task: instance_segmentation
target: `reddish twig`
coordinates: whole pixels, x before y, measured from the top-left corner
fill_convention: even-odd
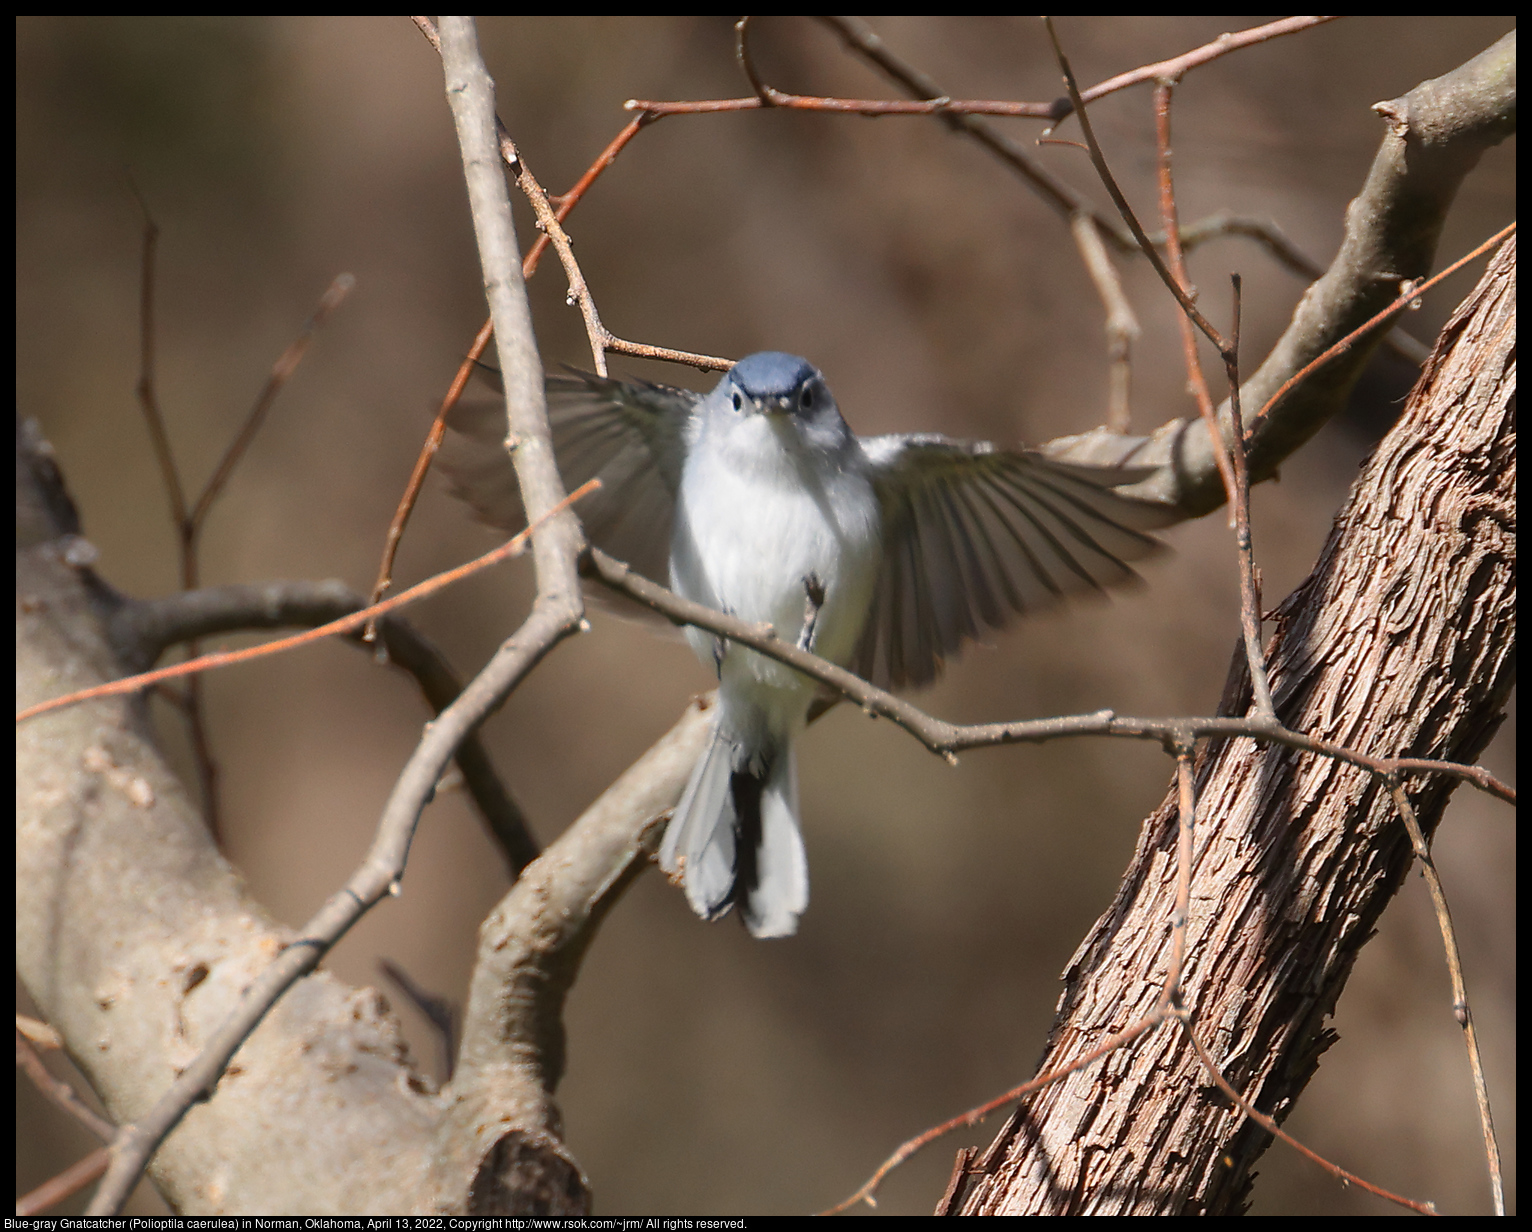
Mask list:
[[[552,200],[557,200],[556,217],[560,223],[567,217],[600,175],[610,167],[621,152],[640,130],[659,117],[646,113],[636,117],[626,125],[568,191]],[[545,233],[538,237],[529,251],[524,263],[524,277],[530,278],[536,269],[542,254],[551,242],[551,238]]]
[[[1161,223],[1166,239],[1165,247],[1167,265],[1175,281],[1189,294],[1192,290],[1185,263],[1171,168],[1170,107],[1174,84],[1166,78],[1156,83],[1154,95],[1159,196]],[[1193,323],[1184,312],[1177,317],[1189,387],[1215,447],[1215,459],[1227,492],[1232,494],[1236,482],[1232,463],[1217,427],[1216,410],[1201,363]]]
[[[490,566],[521,553],[538,527],[579,499],[600,487],[600,480],[592,479],[549,510],[543,517],[500,547],[470,562],[437,575],[400,594],[303,633],[244,650],[211,654],[169,667],[120,679],[31,706],[17,713],[18,722],[89,700],[136,692],[160,681],[258,659],[355,629],[374,618],[425,597]]]
[[[393,562],[408,519],[424,483],[427,472],[445,434],[447,416],[458,401],[478,361],[491,340],[494,325],[490,319],[486,319],[458,370],[440,407],[424,442],[388,530],[378,577],[372,590],[371,601],[376,604],[391,585]],[[369,621],[365,637],[367,641],[375,641],[375,621]]]
[[[1228,345],[1222,335],[1200,312],[1188,294],[1172,276],[1141,226],[1107,165],[1088,118],[1078,86],[1050,19],[1045,17],[1044,23],[1052,42],[1057,60],[1089,150],[1090,156],[1103,185],[1111,196],[1122,218],[1137,241],[1141,250],[1189,317],[1223,355],[1228,351]]]
[[[794,94],[773,88],[747,68],[747,74],[757,93],[741,98],[669,101],[630,99],[623,105],[627,110],[643,112],[655,118],[668,115],[722,113],[774,107],[875,117],[905,115],[963,115],[1016,117],[1058,121],[1066,112],[1061,112],[1058,103],[984,99],[963,99],[941,96],[915,100],[862,99]],[[1330,21],[1335,17],[1294,17],[1231,34],[1224,34],[1212,42],[1174,58],[1124,73],[1083,92],[1086,103],[1144,81],[1173,77],[1232,52]]]
[[[34,1216],[67,1199],[104,1174],[110,1164],[111,1156],[109,1148],[103,1146],[96,1149],[48,1181],[16,1200],[16,1215],[23,1217]]]
[[[1192,1030],[1185,1015],[1178,1015],[1186,1035],[1204,1068],[1215,1084],[1242,1112],[1260,1125],[1265,1130],[1315,1163],[1345,1184],[1353,1185],[1381,1198],[1421,1214],[1434,1215],[1438,1213],[1433,1203],[1412,1200],[1373,1184],[1324,1158],[1284,1131],[1273,1119],[1257,1110],[1225,1079],[1213,1058]]]
[[[1253,419],[1252,428],[1269,414],[1291,390],[1297,387],[1302,380],[1382,323],[1409,308],[1425,293],[1475,259],[1500,244],[1517,230],[1513,222],[1434,276],[1405,290],[1397,300],[1331,346],[1287,380],[1267,401]]]
[[[1211,42],[1179,56],[1134,69],[1109,79],[1083,92],[1082,98],[1088,103],[1139,83],[1177,79],[1186,72],[1235,51],[1287,35],[1301,32],[1337,19],[1337,16],[1298,16],[1283,19],[1235,33],[1224,33]]]

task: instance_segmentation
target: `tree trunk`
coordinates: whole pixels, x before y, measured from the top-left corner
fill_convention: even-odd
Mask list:
[[[1279,609],[1267,657],[1279,716],[1287,726],[1373,754],[1473,761],[1499,725],[1514,673],[1515,237],[1501,247],[1475,291],[1448,323],[1401,419],[1366,464],[1312,574]],[[1326,758],[1242,739],[1204,746],[1196,767],[1197,827],[1183,989],[1193,1028],[1237,1091],[1280,1122],[1290,1110],[1335,1034],[1325,1027],[1357,955],[1413,862],[1410,841],[1385,789],[1364,771]],[[1272,1139],[1218,1093],[1174,1021],[1024,1101],[986,1152],[966,1162],[938,1213],[1063,1215],[1240,1213],[1247,1207],[1252,1165]],[[1168,964],[1176,875],[1175,787],[1148,822],[1116,899],[1075,955],[1038,1073],[1061,1067],[1147,1014],[1160,994]],[[1404,783],[1427,837],[1433,833],[1457,780],[1418,773]],[[1238,649],[1222,713],[1245,714],[1251,691]]]

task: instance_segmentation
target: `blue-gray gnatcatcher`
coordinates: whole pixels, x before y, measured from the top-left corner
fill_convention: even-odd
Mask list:
[[[1122,468],[1082,466],[929,433],[858,438],[846,424],[819,370],[798,356],[766,351],[743,358],[709,394],[580,374],[548,379],[549,408],[558,463],[569,489],[598,476],[604,485],[577,507],[590,541],[643,574],[704,605],[775,629],[777,635],[887,688],[925,684],[966,640],[1072,592],[1098,590],[1134,577],[1128,563],[1159,546],[1146,531],[1176,519],[1166,508],[1122,497],[1109,486],[1138,477]],[[686,629],[692,647],[719,676],[719,700],[711,743],[691,776],[659,850],[662,868],[680,878],[693,911],[711,921],[735,906],[756,937],[791,936],[808,902],[807,864],[799,826],[793,741],[822,687],[793,669],[697,628]],[[457,492],[490,523],[519,529],[523,522],[514,476],[498,446],[504,423],[457,415],[452,426],[490,448],[443,458]]]

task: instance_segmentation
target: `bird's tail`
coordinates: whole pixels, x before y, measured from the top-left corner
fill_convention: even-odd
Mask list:
[[[660,864],[667,873],[680,873],[689,905],[705,920],[717,919],[737,903],[747,929],[757,938],[792,936],[808,901],[807,863],[798,823],[795,760],[791,745],[748,757],[729,736],[719,729],[694,771],[667,831],[660,850]]]

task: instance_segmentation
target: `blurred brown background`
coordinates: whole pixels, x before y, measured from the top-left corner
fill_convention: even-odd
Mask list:
[[[332,576],[369,587],[386,525],[432,409],[486,312],[437,57],[406,19],[22,18],[18,27],[18,402],[52,439],[108,581],[138,595],[176,584],[166,503],[135,400],[140,215],[123,175],[129,168],[160,223],[158,388],[184,477],[198,491],[281,351],[337,272],[359,285],[303,364],[211,520],[201,562],[206,582]],[[801,1213],[838,1201],[907,1136],[1017,1083],[1032,1071],[1069,956],[1109,896],[1170,770],[1156,748],[1100,739],[968,754],[952,769],[893,728],[841,707],[798,746],[814,901],[796,940],[757,944],[733,920],[705,928],[656,874],[642,877],[595,943],[569,1007],[568,1135],[604,1214]],[[932,121],[774,113],[670,118],[644,131],[568,222],[605,323],[627,338],[736,357],[761,348],[802,352],[821,366],[857,431],[935,430],[1014,443],[1088,429],[1104,415],[1103,317],[1063,223],[993,159]],[[1225,58],[1187,77],[1177,94],[1174,143],[1183,222],[1223,209],[1273,218],[1315,260],[1329,261],[1382,130],[1369,106],[1455,67],[1510,28],[1504,17],[1351,19]],[[334,644],[210,676],[204,685],[222,776],[228,853],[275,916],[299,924],[352,869],[426,713],[408,679]],[[1413,877],[1363,957],[1334,1022],[1341,1036],[1287,1127],[1349,1168],[1456,1214],[1488,1210],[1469,1082],[1425,888]],[[1020,718],[1111,706],[1125,713],[1211,712],[1235,645],[1237,581],[1222,515],[1170,532],[1176,555],[1146,567],[1149,586],[1108,603],[1039,618],[969,654],[921,702],[953,720]],[[629,118],[622,101],[746,94],[725,18],[484,18],[479,26],[503,118],[549,191],[564,190]],[[553,837],[670,724],[708,677],[684,645],[595,613],[591,634],[561,646],[485,730],[495,758],[544,841]],[[380,955],[446,995],[464,996],[478,922],[507,887],[501,864],[461,797],[446,797],[425,815],[402,896],[372,911],[329,961],[344,979],[381,986]],[[1504,807],[1460,790],[1436,847],[1456,913],[1514,1187],[1514,823]],[[1352,408],[1255,494],[1255,540],[1271,607],[1307,572],[1352,475],[1413,379],[1407,367],[1380,358]],[[890,47],[961,96],[1048,100],[1062,92],[1041,28],[1032,18],[874,18]],[[1083,85],[1189,49],[1260,18],[1064,18],[1060,31]],[[525,562],[432,598],[412,615],[466,675],[527,610]],[[1282,328],[1303,284],[1248,243],[1226,240],[1192,258],[1205,309],[1225,322],[1229,270],[1245,277],[1245,354],[1252,369]],[[753,40],[766,79],[789,91],[887,97],[892,92],[807,19],[765,19]],[[1189,413],[1173,316],[1150,271],[1134,262],[1125,279],[1145,330],[1135,352],[1135,425]],[[1254,1192],[1257,1213],[1386,1213],[1276,1146]],[[409,584],[493,544],[433,485],[405,541],[398,576]],[[1107,152],[1135,204],[1151,209],[1152,119],[1145,86],[1093,107]],[[1442,240],[1443,265],[1514,216],[1513,142],[1471,175]],[[89,1143],[22,1090],[18,1193],[77,1158]],[[532,285],[545,357],[589,367],[581,324],[551,257]],[[930,1212],[961,1141],[989,1141],[985,1131],[932,1146],[885,1185],[879,1212]],[[1428,344],[1483,263],[1443,287],[1406,326]],[[1080,150],[1056,144],[1036,156],[1105,204]],[[613,371],[706,387],[699,373],[613,357]],[[412,1009],[400,1010],[421,1066],[436,1071],[436,1041]],[[1510,727],[1485,757],[1495,774],[1514,776]],[[163,713],[165,744],[188,766],[176,719]],[[1030,141],[1036,122],[995,121]]]

